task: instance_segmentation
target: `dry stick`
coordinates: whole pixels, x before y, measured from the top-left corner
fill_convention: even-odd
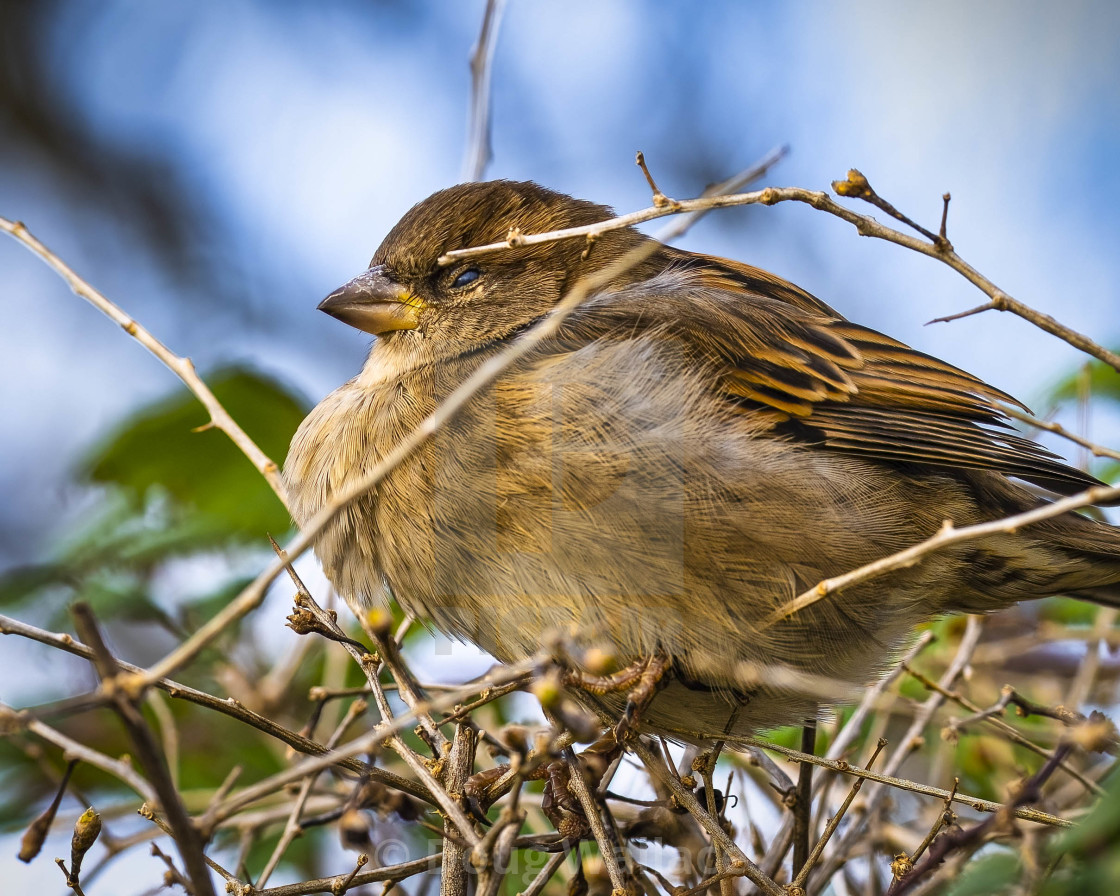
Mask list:
[[[402,659],[396,640],[389,636],[388,630],[379,630],[376,626],[366,626],[367,619],[362,619],[362,623],[369,636],[374,639],[382,665],[386,667],[397,685],[397,693],[406,706],[413,709],[421,704],[426,698],[411,671]],[[422,726],[425,738],[439,759],[445,750],[450,748],[450,744],[438,725],[429,714],[420,713],[416,715]]]
[[[491,85],[491,74],[499,29],[507,0],[488,0],[484,15],[478,40],[473,49],[469,65],[472,79],[467,141],[461,178],[463,182],[480,180],[492,156],[490,107],[492,98]]]
[[[152,843],[150,849],[152,855],[158,858],[164,863],[168,870],[165,877],[164,886],[173,883],[183,888],[185,892],[191,893],[190,883],[175,866],[172,858],[159,849],[158,844]]]
[[[300,820],[313,786],[321,773],[317,772],[309,775],[301,784],[300,789],[295,798],[281,835],[268,861],[255,882],[254,886],[259,889],[265,886],[289,846],[303,831]],[[352,702],[347,712],[325,744],[328,750],[334,748],[352,722],[368,708],[365,699],[357,699]]]
[[[59,857],[55,857],[55,862],[64,874],[67,886],[78,896],[85,896],[84,891],[79,882],[72,874],[70,869],[68,869],[63,859]]]
[[[178,791],[180,786],[179,773],[180,744],[177,726],[173,715],[167,705],[164,697],[154,691],[149,691],[144,700],[158,722],[160,739],[164,757],[170,776],[173,787]]]
[[[0,717],[9,731],[16,726],[24,728],[41,739],[61,748],[67,760],[76,759],[98,768],[121,781],[128,786],[147,802],[155,802],[159,799],[149,783],[137,773],[131,763],[114,759],[75,740],[27,714],[0,703]]]
[[[493,827],[472,851],[471,858],[472,864],[479,868],[477,896],[497,896],[510,868],[509,857],[516,844],[518,834],[527,816],[527,812],[519,807],[520,783],[514,791],[510,801],[503,809]]]
[[[949,194],[945,194],[940,235],[935,236],[909,219],[876,193],[862,173],[852,168],[845,181],[836,181],[831,185],[841,195],[864,200],[881,209],[929,239],[935,255],[965,276],[992,299],[989,303],[962,313],[936,319],[930,322],[948,322],[988,310],[1011,311],[1042,329],[1109,364],[1120,372],[1120,355],[1103,348],[1085,336],[1061,324],[1053,318],[1014,300],[965,263],[957,256],[945,234]]]
[[[714,770],[723,747],[723,741],[717,741],[712,747],[710,751],[697,757],[692,764],[692,770],[700,772],[704,785],[707,811],[711,817],[719,820],[720,814],[716,807],[714,781]],[[728,871],[728,856],[714,843],[717,876]],[[731,877],[724,877],[719,880],[721,896],[734,896],[734,886]],[[725,800],[729,798],[725,793]]]
[[[341,896],[354,885],[354,880],[358,873],[369,861],[367,854],[362,853],[357,856],[355,866],[347,876],[339,880],[331,889],[332,894],[337,894],[337,896]]]
[[[340,759],[370,751],[386,742],[415,721],[414,714],[410,711],[335,749],[303,760],[296,764],[232,795],[225,805],[213,813],[215,819],[220,821],[230,817],[242,807],[268,795],[286,784],[299,780],[308,774],[337,764]],[[440,711],[455,705],[467,695],[477,693],[478,681],[468,686],[451,691],[434,698],[420,709],[430,712]],[[494,670],[491,674],[494,683],[501,684],[508,678],[516,678],[543,663],[540,656]],[[423,792],[425,801],[436,801],[435,794],[403,778],[407,786],[399,788],[411,793],[413,789]],[[430,772],[425,768],[424,773],[430,778]]]
[[[269,540],[278,557],[287,563],[286,569],[297,590],[296,611],[305,610],[313,614],[321,628],[320,633],[342,643],[362,670],[374,695],[383,718],[390,719],[392,715],[379,678],[381,664],[385,665],[396,679],[398,692],[410,710],[415,712],[430,743],[439,759],[443,748],[450,745],[430,715],[416,709],[424,702],[417,693],[417,686],[410,672],[400,659],[395,640],[388,637],[387,632],[377,631],[367,617],[359,620],[368,635],[375,640],[380,651],[380,662],[373,662],[365,646],[348,638],[337,622],[336,614],[324,610],[312,596],[283,550],[270,535]],[[402,635],[407,628],[402,622]]]
[[[204,862],[226,881],[227,892],[244,893],[242,882],[235,876],[208,856],[203,855]],[[145,804],[138,809],[138,814],[149,821],[172,839],[174,835],[168,822],[159,816],[151,804]]]
[[[365,675],[383,719],[374,732],[388,731],[385,741],[415,773],[441,810],[460,829],[460,833],[472,847],[477,846],[480,839],[463,810],[444,789],[418,754],[401,739],[392,728],[394,718],[378,676],[380,664],[358,644],[345,636],[335,619],[317,604],[300,582],[300,605],[314,614],[327,633],[334,636],[354,658]],[[408,716],[419,719],[426,719],[432,730],[437,730],[424,703],[409,707]],[[299,582],[289,564],[289,573]],[[286,559],[283,551],[278,549],[282,559]],[[441,740],[446,741],[440,731]]]
[[[1010,810],[1016,804],[1033,801],[1039,798],[1042,785],[1049,779],[1060,763],[1072,749],[1072,743],[1063,743],[1049,761],[1024,783],[1013,803],[1008,805],[1002,812],[995,814],[969,829],[944,835],[933,844],[926,859],[903,877],[895,879],[888,891],[887,896],[901,896],[924,878],[933,873],[953,849],[982,844],[985,837],[1012,814]]]
[[[174,373],[200,401],[210,416],[208,427],[218,428],[226,434],[258,470],[282,502],[287,506],[277,464],[268,458],[228,413],[196,372],[189,358],[175,355],[146,329],[78,275],[54,253],[29,232],[23,223],[0,217],[0,228],[30,249],[59,274],[75,294],[89,302],[120,326]]]
[[[376,869],[351,876],[351,872],[341,875],[304,881],[295,884],[280,886],[259,891],[252,891],[252,896],[309,896],[320,893],[334,893],[344,881],[348,881],[348,887],[352,889],[366,884],[378,882],[398,882],[414,875],[438,868],[441,862],[441,852],[417,859]]]
[[[994,534],[1013,533],[1024,527],[1065,513],[1120,497],[1120,487],[1095,486],[1079,493],[1003,519],[957,528],[947,519],[937,533],[920,543],[840,576],[823,580],[812,588],[778,608],[762,623],[762,630],[773,626],[827,597],[844,589],[894,570],[911,566],[935,551],[966,541]]]
[[[828,880],[838,867],[848,858],[857,839],[861,837],[869,822],[876,817],[887,792],[882,785],[872,789],[867,798],[868,807],[863,817],[850,827],[838,845],[831,853],[828,861],[818,873],[821,880]],[[935,692],[920,708],[892,756],[884,766],[884,774],[890,777],[894,774],[917,744],[921,743],[922,733],[945,699]],[[951,689],[959,676],[963,674],[979,641],[983,626],[981,617],[968,616],[966,628],[953,659],[939,681],[947,689]],[[998,804],[992,804],[996,808],[988,809],[978,800],[971,804],[979,810],[998,811]],[[920,785],[909,782],[904,787],[918,793]],[[939,797],[945,798],[946,792],[937,788]],[[1058,823],[1069,824],[1059,819]]]
[[[804,892],[805,885],[810,873],[822,854],[825,847],[831,838],[863,784],[864,778],[857,778],[850,789],[848,794],[835,814],[827,822],[821,836],[807,857],[805,862],[800,866],[795,863],[795,868],[800,868],[789,888],[790,894],[799,889]],[[885,746],[887,742],[881,738],[866,765],[870,769],[878,755]]]
[[[753,738],[729,738],[729,742],[760,746],[765,749],[780,753],[796,761],[811,763],[838,773],[867,779],[874,782],[918,794],[945,799],[951,795],[950,791],[918,783],[883,773],[874,772],[852,765],[844,760],[829,760]],[[1017,808],[1013,813],[1017,818],[1051,826],[1067,828],[1073,826],[1072,822],[1052,814],[1029,808]],[[958,792],[953,795],[953,801],[983,812],[996,813],[1006,808],[1005,804]]]
[[[907,668],[907,672],[927,689],[939,693],[947,699],[974,713],[972,717],[956,721],[953,727],[956,730],[977,721],[985,721],[1010,741],[1047,759],[1053,757],[1053,752],[1038,745],[1024,736],[1012,726],[1001,719],[993,718],[997,714],[1003,712],[1007,705],[1014,701],[1015,693],[1009,686],[1005,686],[1002,696],[993,706],[985,710],[955,691],[942,688],[939,684],[912,669]],[[1103,795],[1104,791],[1100,786],[1086,778],[1075,768],[1063,762],[1059,767],[1080,783],[1090,792],[1098,796]]]
[[[944,244],[929,242],[887,227],[872,217],[860,214],[840,205],[824,192],[792,187],[781,188],[769,187],[758,191],[686,200],[665,200],[662,204],[594,224],[537,234],[518,234],[505,241],[445,253],[438,261],[443,267],[458,260],[502,251],[510,248],[574,238],[595,239],[603,233],[673,214],[753,204],[771,205],[789,201],[804,203],[852,224],[860,235],[877,238],[900,245],[943,262],[961,275],[992,299],[990,303],[940,321],[950,320],[991,309],[1010,311],[1120,371],[1120,356],[1052,318],[1018,302],[977,271]],[[840,193],[847,182],[835,181],[832,186]]]
[[[951,807],[951,799],[947,799],[944,804],[945,808],[940,813],[923,840],[915,850],[907,857],[911,866],[922,856],[937,834],[943,827],[953,824],[957,817]],[[955,778],[952,792],[955,793],[959,782],[959,778]]]
[[[809,855],[809,845],[812,809],[812,764],[807,762],[800,765],[793,814],[794,819],[793,836],[793,873],[797,874],[799,870],[804,868]],[[807,754],[815,754],[816,730],[817,724],[815,719],[802,727],[801,751]]]
[[[609,835],[603,822],[600,806],[588,787],[581,764],[571,748],[567,747],[563,751],[562,756],[569,769],[569,778],[568,789],[577,797],[600,851],[600,856],[606,868],[615,892],[621,894],[628,893],[626,880],[619,862],[618,847]]]
[[[174,698],[184,700],[229,716],[253,727],[308,755],[320,756],[328,751],[323,745],[300,735],[248,709],[233,699],[222,699],[168,679],[161,679],[154,684]],[[93,659],[92,649],[68,635],[49,632],[0,614],[0,634],[15,634],[87,659]],[[385,770],[351,758],[344,758],[337,763],[339,767],[356,774],[369,776],[388,786],[402,790],[426,802],[431,802],[431,794],[413,782]],[[118,666],[137,675],[145,671],[140,667],[118,660]]]
[[[1097,457],[1105,457],[1120,461],[1120,451],[1102,446],[1068,430],[1058,423],[1044,420],[1011,407],[1007,407],[1002,410],[1009,416],[1032,427],[1053,433],[1074,443],[1087,450]]]
[[[115,710],[132,743],[137,759],[151,782],[171,828],[172,836],[181,857],[195,896],[214,896],[215,891],[205,862],[204,840],[183,804],[170,775],[164,756],[160,753],[156,739],[133,698],[113,687],[120,670],[116,659],[105,644],[89,604],[78,603],[72,609],[77,629],[93,650],[95,668]]]
[[[711,840],[730,855],[737,869],[768,896],[783,896],[783,890],[748,858],[720,826],[701,806],[692,792],[681,783],[679,779],[661,764],[650,749],[638,738],[630,742],[629,747],[641,760],[648,770],[672,792],[679,805],[691,814],[708,834]]]
[[[538,896],[564,862],[569,854],[569,850],[563,850],[552,855],[527,888],[517,896]]]
[[[453,799],[460,800],[467,782],[474,769],[477,734],[469,725],[460,724],[456,726],[444,774],[444,785]],[[455,837],[449,836],[454,833],[452,821],[448,818],[444,822],[445,839],[441,871],[440,896],[467,896],[468,891],[467,868],[467,851]]]

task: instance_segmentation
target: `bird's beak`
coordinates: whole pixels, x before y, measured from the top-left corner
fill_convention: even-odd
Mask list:
[[[378,336],[396,330],[415,329],[418,325],[418,317],[424,303],[402,286],[390,278],[384,265],[375,265],[332,293],[319,304],[318,308],[345,323],[365,332]]]

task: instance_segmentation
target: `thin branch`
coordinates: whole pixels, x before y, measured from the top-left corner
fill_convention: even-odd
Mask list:
[[[983,843],[986,836],[1011,816],[1015,807],[1023,803],[1035,801],[1039,798],[1042,785],[1047,781],[1072,748],[1072,744],[1066,743],[1060,746],[1053,757],[1029,779],[1023,785],[1012,802],[1001,811],[969,829],[946,834],[934,841],[927,858],[904,876],[895,880],[888,891],[888,896],[901,896],[927,876],[933,873],[951,851]]]
[[[734,869],[738,869],[767,896],[784,896],[784,891],[767,875],[750,860],[721,827],[718,821],[706,812],[689,789],[659,761],[652,751],[639,738],[632,741],[629,746],[644,764],[653,777],[669,788],[679,805],[691,814],[708,834],[714,844],[718,844],[731,857]]]
[[[470,61],[472,83],[467,142],[462,171],[462,182],[476,181],[481,179],[492,156],[491,135],[491,78],[495,49],[506,0],[488,0],[478,40],[473,50]]]
[[[174,373],[200,401],[210,416],[209,426],[219,429],[227,435],[264,477],[282,503],[287,504],[277,464],[268,457],[232,418],[197,373],[189,358],[175,355],[146,329],[78,275],[53,252],[28,231],[24,223],[0,217],[0,228],[35,253],[64,279],[73,292],[90,303],[120,326]]]
[[[298,883],[253,892],[253,896],[309,896],[320,893],[333,893],[345,880],[350,889],[370,883],[391,881],[397,882],[439,867],[441,860],[441,852],[421,858],[352,875],[348,874],[303,881]]]
[[[72,609],[78,631],[93,649],[95,667],[104,689],[110,697],[110,703],[128,734],[139,762],[151,782],[171,829],[173,839],[180,854],[195,896],[214,896],[213,885],[206,867],[203,837],[183,804],[153,733],[134,699],[114,686],[121,671],[118,662],[104,642],[92,610],[88,604],[78,603]]]
[[[833,817],[829,819],[819,839],[803,864],[798,865],[795,858],[794,867],[796,871],[796,876],[791,885],[791,889],[800,887],[803,891],[810,873],[820,858],[825,848],[851,804],[857,794],[860,790],[865,779],[857,778],[850,789],[848,794]],[[878,755],[886,744],[885,740],[880,739],[872,755],[867,762],[867,768],[870,769]]]
[[[837,577],[823,580],[812,588],[773,611],[760,626],[764,630],[815,604],[829,595],[897,569],[910,567],[931,553],[962,542],[1000,533],[1012,533],[1031,524],[1055,517],[1074,510],[1120,498],[1120,487],[1094,486],[1084,491],[1005,518],[964,527],[958,529],[947,519],[936,534],[917,544]]]
[[[13,728],[23,727],[40,738],[61,748],[67,759],[77,759],[102,770],[126,784],[146,802],[157,802],[157,796],[150,784],[136,772],[131,763],[113,759],[105,754],[86,746],[38,720],[32,718],[0,702],[0,716],[9,732]]]
[[[599,848],[601,858],[606,868],[614,890],[620,893],[628,892],[627,884],[619,859],[618,848],[609,834],[603,822],[601,807],[590,790],[581,764],[570,747],[563,751],[563,761],[567,764],[569,773],[568,790],[574,794],[579,802],[592,833]]]
[[[1076,331],[1014,299],[977,271],[939,239],[927,241],[885,226],[872,217],[857,213],[839,204],[824,192],[794,187],[768,187],[758,191],[675,201],[616,217],[599,223],[536,234],[519,234],[505,241],[445,253],[438,260],[440,265],[446,266],[458,260],[504,251],[510,248],[527,246],[573,238],[594,239],[606,232],[631,226],[668,215],[755,204],[772,205],[782,202],[800,202],[839,218],[854,226],[860,235],[877,238],[900,245],[943,262],[989,296],[990,302],[962,314],[936,320],[946,321],[992,309],[1012,312],[1120,371],[1120,355],[1108,350]],[[845,182],[837,181],[832,185],[837,189]]]
[[[321,755],[308,757],[288,768],[241,790],[230,798],[213,816],[217,820],[228,818],[241,808],[276,791],[280,787],[300,779],[309,774],[336,764],[341,759],[370,751],[388,741],[409,726],[415,724],[415,714],[409,711],[337,748]],[[435,712],[455,706],[467,695],[476,693],[479,686],[477,682],[435,697],[419,709],[429,712]],[[499,684],[522,675],[528,670],[541,664],[543,658],[536,656],[524,661],[493,670],[490,674],[491,683]],[[421,799],[434,802],[435,796],[425,788],[420,788],[405,779],[409,786],[399,788],[411,793],[415,790],[425,794]]]
[[[183,700],[223,714],[249,725],[307,755],[322,755],[328,751],[322,744],[298,734],[245,707],[233,698],[219,698],[169,679],[161,679],[153,684],[174,698]],[[21,636],[89,660],[93,659],[93,652],[89,647],[69,635],[52,633],[0,614],[0,634],[12,634]],[[424,801],[430,801],[431,795],[413,782],[384,770],[350,758],[339,760],[338,766],[356,774],[370,776],[388,786],[403,790]],[[143,673],[143,668],[118,660],[121,669],[136,674]],[[104,703],[104,696],[99,696],[95,703]],[[486,684],[479,684],[478,690],[485,689]],[[25,719],[29,714],[25,712],[20,716]]]
[[[291,809],[280,837],[268,861],[255,882],[255,887],[259,889],[264,887],[290,845],[303,832],[300,819],[319,773],[309,775],[300,785],[300,789],[292,803]],[[325,745],[329,749],[335,747],[351,723],[366,710],[367,706],[365,699],[357,699],[352,702],[347,712]]]
[[[812,763],[802,763],[800,766],[793,808],[794,823],[793,832],[793,871],[796,875],[806,865],[810,851],[809,843],[811,832],[812,800]],[[817,724],[815,719],[802,727],[801,751],[807,754],[815,754],[815,748]]]
[[[461,724],[456,726],[444,774],[444,784],[452,798],[461,802],[464,789],[474,769],[477,740],[477,733],[469,725]],[[445,840],[441,871],[440,896],[467,896],[469,891],[467,871],[468,850],[448,835]],[[454,834],[454,824],[448,817],[444,822],[445,834]]]
[[[1009,416],[1032,427],[1053,433],[1076,444],[1085,449],[1097,457],[1105,457],[1120,461],[1120,451],[1100,445],[1068,430],[1058,423],[1043,420],[1011,407],[1007,407],[1002,410]]]
[[[986,722],[1008,740],[1047,759],[1052,758],[1053,752],[1038,745],[1024,736],[1012,726],[997,716],[1003,713],[1007,706],[1015,701],[1016,695],[1011,686],[1005,686],[999,700],[989,708],[983,709],[954,690],[946,689],[911,668],[907,667],[907,672],[929,690],[934,691],[973,713],[971,717],[950,721],[950,730],[955,734],[960,730],[971,724],[982,721]],[[1084,777],[1078,770],[1063,762],[1060,768],[1080,783],[1090,792],[1098,796],[1105,793],[1100,786]]]

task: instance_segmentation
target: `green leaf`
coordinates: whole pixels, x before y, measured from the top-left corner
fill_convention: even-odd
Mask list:
[[[1079,401],[1083,396],[1120,402],[1120,373],[1102,362],[1094,360],[1082,366],[1060,381],[1049,395],[1054,401]]]
[[[259,539],[265,531],[284,532],[290,527],[289,515],[267,484],[225,434],[215,429],[197,431],[208,422],[207,412],[185,388],[136,412],[83,460],[81,473],[93,482],[122,486],[140,506],[157,489],[179,506],[190,509],[198,518],[193,521],[213,542],[227,537]],[[278,383],[251,369],[233,366],[222,369],[206,377],[209,386],[228,412],[268,456],[281,463],[292,436],[306,412],[306,403]]]
[[[1020,862],[1018,856],[1006,851],[1002,851],[988,855],[982,856],[968,865],[959,879],[947,892],[947,896],[994,896],[1010,892],[1020,873]]]

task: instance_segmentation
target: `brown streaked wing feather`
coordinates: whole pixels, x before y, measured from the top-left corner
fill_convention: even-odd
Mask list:
[[[700,253],[693,253],[666,246],[665,252],[674,267],[692,272],[697,276],[700,285],[709,288],[764,295],[803,310],[829,317],[840,319],[841,315],[825,303],[805,290],[766,271],[738,261]]]
[[[1075,492],[1098,481],[1072,468],[1035,443],[1015,434],[1000,404],[1024,406],[1004,392],[955,367],[882,334],[843,319],[816,298],[768,273],[736,262],[666,248],[670,272],[682,273],[684,282],[656,291],[643,284],[594,297],[565,327],[580,339],[659,330],[682,340],[699,360],[714,364],[713,389],[738,407],[769,420],[776,435],[816,444],[828,449],[894,463],[917,464],[946,469],[983,469],[1017,477],[1059,492]]]

